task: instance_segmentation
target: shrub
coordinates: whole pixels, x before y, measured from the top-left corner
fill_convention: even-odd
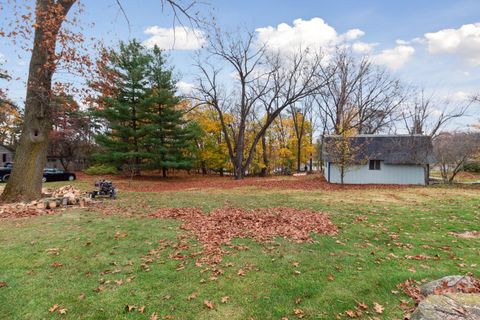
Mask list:
[[[92,166],[91,166],[87,169],[85,171],[86,174],[91,175],[104,175],[111,174],[115,175],[119,173],[118,169],[114,166],[103,164],[97,164]]]
[[[480,173],[480,161],[472,161],[464,164],[464,171],[469,172],[475,172]]]

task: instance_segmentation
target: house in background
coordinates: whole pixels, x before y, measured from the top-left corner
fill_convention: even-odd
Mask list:
[[[358,135],[347,138],[339,136],[326,136],[324,139],[322,156],[324,165],[324,174],[327,181],[331,183],[341,183],[341,163],[349,163],[343,167],[344,176],[343,180],[345,184],[399,184],[424,185],[428,184],[430,166],[434,161],[431,137],[423,135]],[[350,155],[349,161],[341,161],[333,150],[341,139],[348,139],[348,145],[354,153]]]
[[[0,145],[0,167],[4,167],[7,163],[9,163],[13,162],[14,157],[14,153],[13,149],[10,148],[1,144]]]

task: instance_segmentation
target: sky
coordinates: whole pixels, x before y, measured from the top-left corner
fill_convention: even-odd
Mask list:
[[[405,0],[401,1],[373,0],[338,0],[334,1],[314,0],[206,0],[195,7],[207,19],[214,17],[218,26],[227,31],[244,30],[254,31],[259,39],[267,41],[278,50],[288,50],[297,45],[306,45],[327,47],[347,43],[356,53],[368,55],[375,63],[386,67],[407,85],[420,87],[437,96],[458,100],[467,98],[480,90],[480,0]],[[126,22],[115,0],[82,0],[85,10],[83,23],[95,22],[95,26],[86,30],[87,36],[91,35],[102,38],[108,43],[114,44],[121,40],[138,39],[148,45],[156,44],[169,51],[169,64],[175,68],[181,91],[192,87],[195,71],[192,65],[194,53],[204,42],[202,31],[177,27],[173,33],[172,16],[168,10],[162,12],[160,0],[121,0],[130,23]],[[6,61],[4,67],[15,77],[26,78],[28,56],[15,51],[15,46],[0,37],[0,59]],[[12,81],[7,84],[0,83],[2,87],[9,86],[11,98],[17,101],[23,101],[24,87],[19,81]],[[473,106],[471,119],[461,121],[475,121],[480,115],[479,106]],[[1,23],[9,12],[0,12]],[[174,35],[176,43],[172,50]]]

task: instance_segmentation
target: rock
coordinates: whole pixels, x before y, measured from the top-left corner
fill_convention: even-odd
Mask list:
[[[422,295],[426,297],[430,295],[435,293],[435,289],[439,288],[438,289],[444,292],[437,292],[440,293],[455,292],[462,291],[456,289],[475,289],[475,284],[473,278],[466,276],[457,275],[453,276],[447,276],[442,278],[425,284],[420,287],[420,291]]]
[[[411,320],[480,320],[480,294],[472,294],[454,293],[456,294],[435,295],[431,295],[421,302],[411,317]]]

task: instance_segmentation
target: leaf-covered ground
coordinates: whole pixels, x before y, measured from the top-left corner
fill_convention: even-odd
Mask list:
[[[480,230],[480,189],[455,187],[355,188],[289,187],[275,179],[271,186],[242,185],[231,187],[216,186],[217,177],[210,188],[149,192],[121,191],[118,200],[99,208],[67,211],[59,214],[19,219],[0,219],[0,318],[11,319],[306,319],[400,319],[413,302],[397,286],[409,279],[419,281],[436,279],[447,275],[473,273],[477,278],[480,267],[480,238],[460,238],[454,234]],[[235,238],[224,249],[230,251],[218,265],[204,264],[198,256],[205,246],[193,232],[179,228],[186,222],[175,219],[148,218],[148,214],[162,212],[161,208],[194,208],[208,213],[217,209],[230,208],[254,209],[278,207],[325,213],[338,228],[338,234],[311,234],[312,241],[299,243],[286,237],[264,242],[248,238]],[[165,182],[152,180],[148,186],[159,191]],[[80,179],[75,185],[85,189],[90,188],[90,181]],[[307,178],[287,179],[292,186]]]

